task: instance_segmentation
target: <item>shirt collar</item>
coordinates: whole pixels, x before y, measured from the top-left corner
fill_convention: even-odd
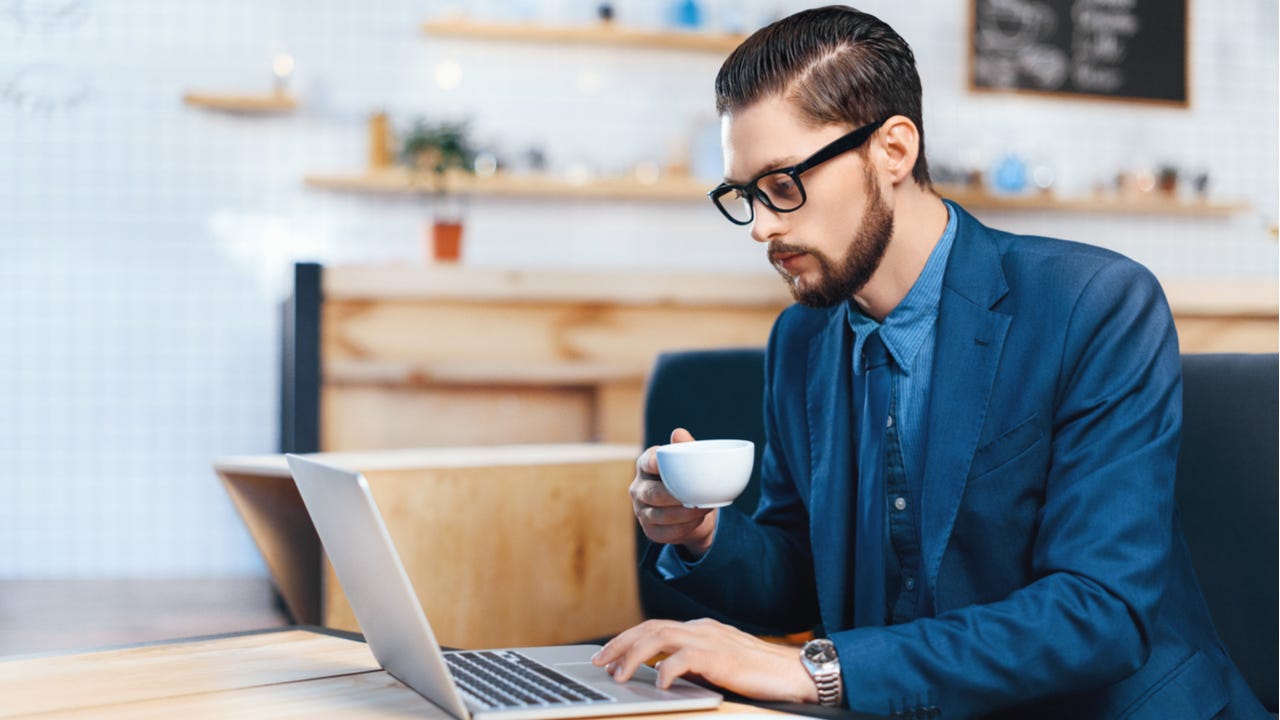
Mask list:
[[[904,298],[886,317],[882,323],[862,313],[852,298],[845,303],[847,321],[854,334],[853,360],[855,373],[862,374],[862,345],[868,335],[879,328],[881,338],[900,371],[907,375],[911,374],[912,361],[932,330],[936,322],[946,264],[956,235],[957,213],[948,201],[944,201],[948,214],[947,225],[927,260],[922,272]]]

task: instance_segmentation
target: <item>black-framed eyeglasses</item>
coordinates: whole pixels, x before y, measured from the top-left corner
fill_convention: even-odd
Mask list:
[[[803,161],[790,167],[768,171],[741,185],[723,183],[708,192],[708,196],[727,219],[738,225],[749,225],[754,219],[754,201],[758,199],[775,212],[784,213],[794,212],[805,204],[807,197],[799,175],[837,156],[860,147],[889,119],[885,118],[858,128],[828,144]]]

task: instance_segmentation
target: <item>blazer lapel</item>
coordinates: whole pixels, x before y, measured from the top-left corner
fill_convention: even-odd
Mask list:
[[[833,309],[826,328],[811,341],[809,350],[806,399],[810,455],[810,536],[820,611],[824,627],[829,633],[852,626],[852,609],[848,600],[853,534],[853,500],[852,439],[857,429],[851,426],[851,373],[849,346],[852,337],[843,311],[839,306]]]
[[[948,263],[939,308],[935,357],[926,435],[925,484],[921,518],[921,532],[924,569],[937,606],[938,576],[943,552],[947,546],[986,415],[998,365],[1011,316],[990,309],[1008,292],[995,240],[983,225],[953,204],[952,210],[959,213],[957,235]]]

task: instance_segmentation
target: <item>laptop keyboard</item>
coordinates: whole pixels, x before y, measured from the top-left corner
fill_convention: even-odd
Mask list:
[[[448,667],[458,687],[469,699],[485,708],[539,707],[588,702],[606,702],[614,699],[546,665],[515,651],[452,651],[444,653]]]

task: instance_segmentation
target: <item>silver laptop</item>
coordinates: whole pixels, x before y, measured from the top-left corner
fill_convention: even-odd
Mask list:
[[[519,720],[601,716],[715,708],[722,702],[720,694],[679,679],[668,691],[655,687],[656,672],[643,665],[632,680],[621,684],[589,661],[599,646],[583,645],[472,651],[442,651],[426,618],[366,482],[361,474],[290,454],[286,458],[305,505],[372,652],[384,670],[456,718]]]

